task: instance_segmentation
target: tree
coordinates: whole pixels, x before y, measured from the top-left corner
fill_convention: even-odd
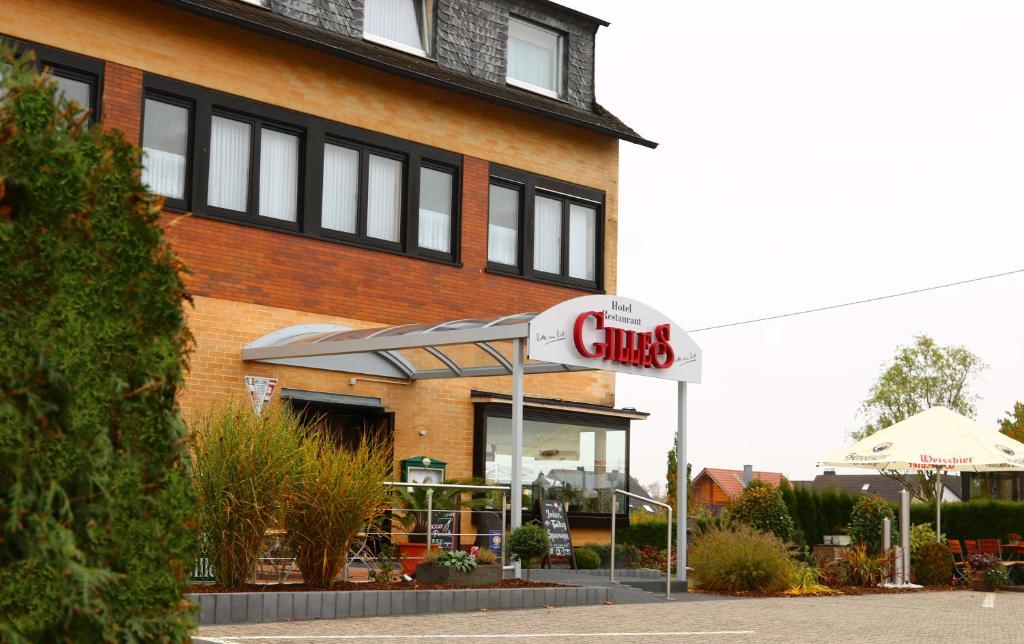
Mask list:
[[[789,541],[793,538],[794,524],[780,489],[766,484],[748,486],[743,492],[732,504],[730,508],[730,516],[736,521],[747,524],[758,530],[771,533],[784,541]]]
[[[672,447],[667,454],[667,474],[666,503],[672,507],[674,512],[678,511],[676,502],[677,494],[677,467],[678,463],[676,446],[678,442],[676,438]],[[692,500],[692,478],[691,476],[692,464],[687,462],[686,472],[687,480],[687,502],[688,512],[691,516],[694,514]]]
[[[140,151],[120,135],[89,126],[85,112],[55,96],[54,81],[38,77],[28,53],[17,60],[0,46],[0,65],[5,63],[0,104],[0,518],[0,642],[186,641],[195,619],[184,596],[194,560],[194,500],[189,478],[188,436],[176,404],[190,341],[182,305],[188,296],[179,274],[181,269],[159,227],[160,203],[140,182]]]
[[[861,413],[868,419],[862,429],[852,432],[852,438],[859,440],[934,406],[942,406],[968,417],[974,417],[979,396],[972,392],[973,380],[986,366],[979,357],[963,346],[942,346],[926,335],[915,336],[913,345],[897,347],[892,363],[886,365],[861,408]],[[935,472],[918,472],[907,475],[896,472],[882,472],[887,476],[899,481],[918,498],[926,501],[934,499]]]
[[[1000,432],[1020,442],[1024,442],[1024,403],[1015,401],[1013,409],[1006,414],[1008,418],[999,419],[998,422]]]

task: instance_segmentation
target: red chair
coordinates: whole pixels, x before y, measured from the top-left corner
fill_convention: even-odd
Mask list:
[[[952,557],[955,568],[956,575],[962,579],[965,579],[966,575],[965,569],[966,565],[965,558],[965,554],[961,544],[958,540],[950,539],[947,542],[947,546]]]
[[[998,559],[1002,559],[1001,547],[999,539],[978,539],[978,551],[982,554],[987,554],[995,556]]]
[[[978,545],[976,540],[963,540],[963,545],[966,552],[968,556],[979,553]]]

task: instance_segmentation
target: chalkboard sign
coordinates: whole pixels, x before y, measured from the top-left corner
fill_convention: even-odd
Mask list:
[[[571,537],[564,507],[561,501],[546,499],[539,501],[540,516],[545,530],[548,534],[550,542],[549,555],[545,558],[550,566],[552,557],[569,558],[574,569],[575,561]]]
[[[459,513],[455,511],[439,511],[435,510],[432,514],[431,533],[431,542],[446,550],[453,550],[457,549],[459,526]]]

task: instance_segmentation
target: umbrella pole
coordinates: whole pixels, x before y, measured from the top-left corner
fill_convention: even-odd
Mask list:
[[[936,506],[936,529],[937,541],[941,542],[941,526],[940,522],[941,516],[942,477],[942,469],[937,467],[936,470],[936,486],[935,490]]]

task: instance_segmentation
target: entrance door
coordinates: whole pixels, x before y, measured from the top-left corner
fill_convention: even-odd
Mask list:
[[[318,422],[322,422],[339,447],[350,450],[357,448],[363,440],[386,445],[393,451],[394,425],[394,413],[375,407],[319,402],[293,400],[292,403],[299,412],[305,424],[310,425]]]

